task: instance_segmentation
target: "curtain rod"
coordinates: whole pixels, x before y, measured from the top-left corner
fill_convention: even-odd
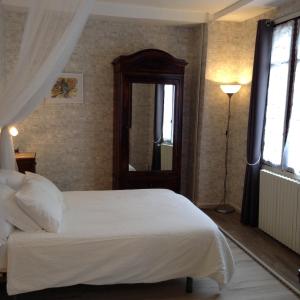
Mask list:
[[[282,23],[295,18],[300,17],[300,10],[298,10],[298,11],[284,15],[274,19],[275,24],[277,24]]]

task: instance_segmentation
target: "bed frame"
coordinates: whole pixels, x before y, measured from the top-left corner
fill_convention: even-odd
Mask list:
[[[186,293],[192,293],[193,291],[193,278],[191,277],[187,277],[186,280]]]
[[[186,287],[185,289],[186,293],[192,293],[193,291],[193,278],[191,277],[187,277],[186,280]],[[2,272],[0,272],[0,283],[6,282],[6,273]],[[20,299],[20,297],[22,294],[21,295],[17,295],[11,296],[8,298],[16,300]]]

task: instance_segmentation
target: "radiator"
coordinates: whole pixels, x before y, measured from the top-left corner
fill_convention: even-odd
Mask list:
[[[266,170],[260,170],[260,188],[259,211],[259,228],[282,243],[296,252],[300,254],[300,185],[298,181],[282,176]]]

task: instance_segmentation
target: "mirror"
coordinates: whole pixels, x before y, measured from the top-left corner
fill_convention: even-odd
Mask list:
[[[129,132],[129,166],[128,170],[131,172],[138,171],[148,171],[173,170],[173,130],[175,90],[175,85],[167,84],[156,84],[132,83],[131,120],[131,126]]]

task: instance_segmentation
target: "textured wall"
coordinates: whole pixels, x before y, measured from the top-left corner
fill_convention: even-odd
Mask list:
[[[250,89],[248,84],[251,80],[256,26],[256,21],[253,20],[241,23],[225,22],[216,22],[208,24],[208,46],[205,81],[205,90],[203,108],[202,126],[200,150],[200,162],[198,195],[197,202],[202,205],[219,203],[222,199],[224,174],[225,134],[227,117],[228,97],[220,90],[219,83],[225,82],[239,82],[248,83],[242,88],[241,92],[232,98],[232,113],[229,150],[228,199],[235,205],[239,206],[244,174],[245,158],[245,150],[247,126],[249,98]]]
[[[5,51],[4,53],[4,12],[1,3],[0,4],[0,89],[1,91],[3,87],[4,73],[5,75],[4,66],[4,59],[5,61],[4,55]]]
[[[258,19],[266,18],[277,18],[300,9],[300,2],[297,0],[288,2],[275,11],[241,23],[225,22],[213,22],[208,25],[208,46],[207,55],[205,91],[202,116],[202,125],[200,155],[199,183],[197,200],[200,205],[215,204],[221,202],[223,193],[225,137],[228,98],[219,88],[219,82],[239,82],[244,84],[239,93],[232,97],[232,111],[229,146],[228,185],[228,195],[227,201],[237,208],[241,208],[242,203],[246,157],[246,149],[249,105],[256,32]]]
[[[191,28],[118,21],[105,21],[93,16],[88,23],[65,71],[84,73],[84,104],[55,105],[43,104],[25,121],[18,125],[21,134],[16,138],[16,145],[25,151],[36,151],[38,159],[38,172],[47,176],[53,180],[64,190],[75,189],[110,189],[112,181],[112,150],[113,74],[110,62],[120,54],[128,54],[146,48],[159,48],[188,61],[185,83],[183,151],[183,191],[189,183],[193,166],[189,160],[194,124],[189,120],[193,118],[200,70],[201,28]],[[241,204],[245,165],[246,139],[252,68],[257,19],[241,23],[216,22],[208,24],[208,46],[204,102],[200,104],[202,119],[201,146],[199,150],[200,161],[198,194],[197,201],[202,205],[221,202],[223,187],[225,136],[227,97],[220,91],[218,82],[239,81],[246,83],[238,94],[233,97],[229,157],[228,200],[238,208]],[[7,74],[13,64],[18,52],[24,21],[24,15],[16,12],[4,12],[5,27],[0,25],[0,71],[2,54],[1,46],[5,47],[5,69]],[[284,15],[300,8],[300,2],[296,0],[282,7],[276,12],[276,16]],[[5,42],[1,37],[2,28],[5,28]],[[0,22],[2,13],[0,8]]]
[[[112,150],[113,128],[113,69],[111,63],[117,56],[131,53],[146,48],[159,48],[188,61],[185,80],[184,121],[183,175],[187,172],[188,145],[190,128],[189,119],[189,113],[193,108],[195,90],[198,55],[199,51],[198,40],[199,28],[178,27],[163,25],[156,25],[149,23],[136,23],[129,21],[113,21],[103,20],[99,17],[91,17],[83,32],[79,42],[65,70],[67,72],[84,72],[84,104],[41,104],[33,114],[18,126],[20,133],[15,141],[22,151],[37,151],[37,168],[38,172],[50,178],[64,190],[110,189],[112,184]],[[5,33],[6,39],[7,71],[11,68],[18,52],[24,21],[24,15],[16,12],[5,12],[6,29]],[[182,179],[184,185],[186,176]]]

